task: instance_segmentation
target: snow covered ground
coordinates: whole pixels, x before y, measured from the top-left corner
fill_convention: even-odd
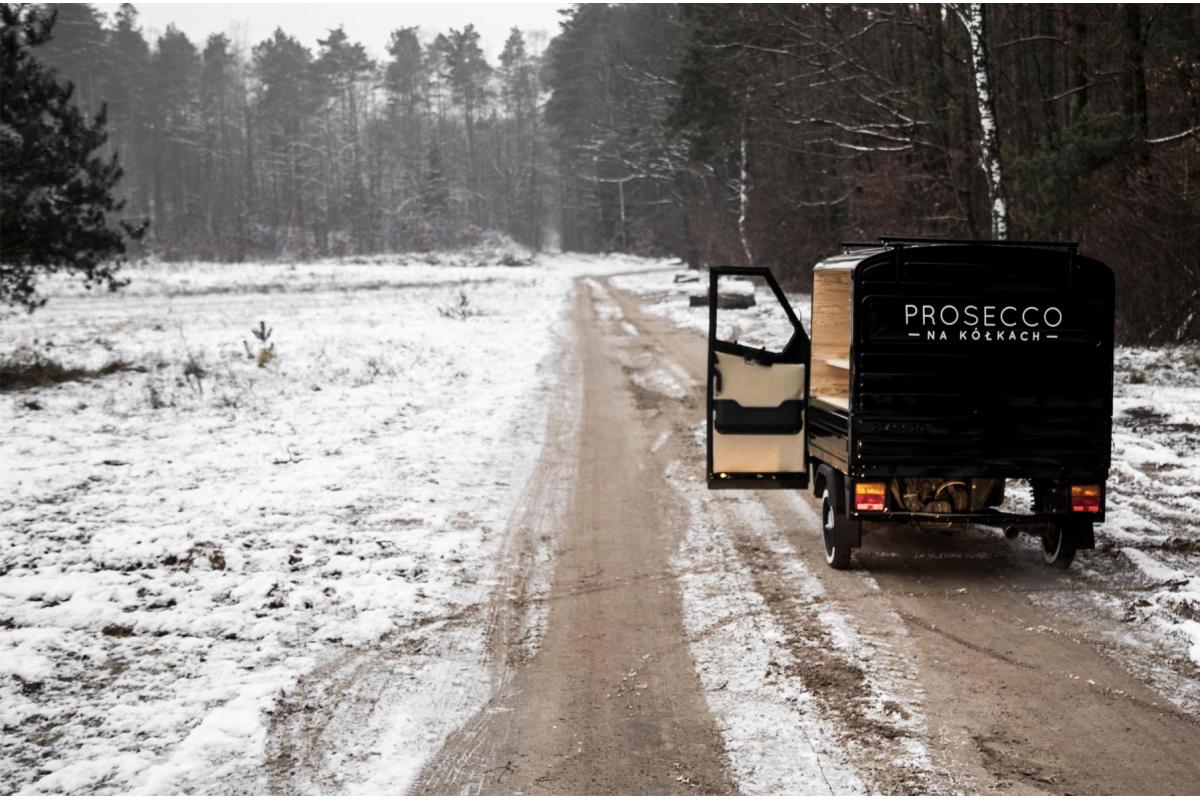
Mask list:
[[[51,304],[33,315],[0,316],[1,357],[94,372],[96,377],[0,393],[0,793],[264,792],[262,765],[271,716],[304,674],[343,655],[401,637],[413,657],[404,669],[411,684],[385,737],[406,759],[391,766],[380,791],[402,791],[427,754],[482,702],[469,688],[487,686],[482,631],[464,613],[484,602],[492,589],[504,524],[541,445],[547,392],[554,391],[552,360],[575,274],[647,268],[653,262],[548,255],[521,267],[525,254],[466,253],[445,257],[380,258],[310,264],[152,265],[128,269],[131,285],[117,295],[90,295],[69,284],[50,284]]]
[[[363,762],[333,761],[324,780],[300,789],[402,792],[431,753],[487,699],[488,668],[481,608],[498,586],[505,525],[542,446],[573,277],[611,275],[616,287],[641,294],[647,310],[697,333],[707,330],[707,309],[687,303],[696,283],[677,283],[670,264],[633,259],[482,251],[299,264],[149,265],[128,270],[132,283],[118,295],[91,295],[70,284],[50,284],[51,305],[31,316],[0,312],[0,360],[53,363],[80,379],[0,392],[0,793],[261,792],[276,789],[264,771],[272,725],[302,698],[306,675],[347,672],[385,652],[388,713],[370,722],[378,751]],[[908,637],[898,617],[886,631],[864,630],[827,595],[753,497],[727,509],[681,465],[667,477],[689,504],[690,524],[674,559],[696,662],[740,788],[747,791],[862,790],[864,777],[823,731],[840,723],[836,711],[817,705],[786,668],[759,679],[772,664],[789,667],[795,647],[823,648],[849,662],[867,652],[891,665],[869,689],[863,719],[887,728],[896,756],[918,774],[934,771],[920,745],[923,721],[912,669],[883,645]],[[1179,348],[1119,350],[1108,522],[1099,528],[1097,552],[1079,557],[1063,593],[1041,593],[1032,602],[1085,607],[1129,664],[1185,708],[1200,710],[1200,351]],[[722,525],[744,529],[753,548],[787,564],[788,583],[824,601],[819,619],[773,607],[721,535]],[[788,326],[759,286],[759,306],[720,313],[743,342],[775,342]],[[673,401],[701,391],[678,364],[629,361],[631,379]],[[633,342],[640,335],[600,283],[588,281],[599,315]],[[807,325],[809,298],[800,294],[791,304]],[[863,575],[864,593],[879,592],[873,578]],[[799,755],[788,742],[809,742]]]
[[[1117,634],[1108,633],[1132,667],[1185,709],[1200,713],[1200,346],[1166,348],[1117,348],[1115,374],[1113,463],[1108,484],[1107,521],[1097,528],[1097,551],[1080,556],[1073,569],[1084,591],[1034,598],[1039,603],[1091,603],[1088,613],[1102,614],[1116,625]],[[689,306],[688,293],[696,284],[680,283],[667,271],[613,277],[616,286],[642,296],[645,310],[686,329],[707,333],[708,309]],[[750,309],[719,311],[742,339],[778,340],[781,319],[763,284],[757,289],[758,304]],[[805,326],[809,327],[810,296],[799,294],[788,299]]]

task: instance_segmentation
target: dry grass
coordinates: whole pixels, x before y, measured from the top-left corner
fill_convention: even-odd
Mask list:
[[[68,368],[39,352],[22,349],[0,363],[0,393],[12,392],[101,377],[121,372],[135,371],[144,372],[144,368],[138,367],[121,360],[113,360],[97,369]]]

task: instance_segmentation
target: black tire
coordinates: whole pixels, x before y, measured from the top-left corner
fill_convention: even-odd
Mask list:
[[[822,494],[822,523],[823,543],[826,561],[829,566],[836,570],[847,570],[850,565],[852,548],[844,545],[837,545],[833,544],[835,528],[838,522],[838,515],[827,487]]]
[[[1043,556],[1046,564],[1060,570],[1066,570],[1073,561],[1076,551],[1075,539],[1071,531],[1065,526],[1060,524],[1055,526],[1054,532],[1049,535],[1042,536]]]

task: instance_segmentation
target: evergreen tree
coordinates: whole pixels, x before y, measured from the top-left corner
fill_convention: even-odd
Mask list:
[[[200,148],[203,164],[199,189],[204,211],[206,242],[220,242],[235,234],[241,251],[245,232],[243,222],[243,184],[246,179],[241,170],[238,148],[242,138],[240,128],[242,99],[238,68],[228,38],[223,34],[211,34],[202,55],[203,64],[200,79],[199,102],[199,119],[203,134]]]
[[[502,200],[500,208],[505,228],[521,241],[537,246],[540,227],[537,170],[538,136],[536,71],[534,61],[528,56],[523,32],[514,26],[500,55],[499,77],[508,133],[504,142]]]
[[[374,65],[361,43],[351,42],[341,26],[330,31],[329,37],[317,41],[321,48],[314,66],[322,97],[327,98],[324,113],[327,199],[326,203],[327,223],[331,228],[350,227],[354,249],[361,252],[370,248],[369,238],[374,234],[369,225],[361,141],[359,130],[360,104],[360,83],[373,69]]]
[[[38,48],[37,57],[71,80],[75,87],[74,100],[84,113],[95,114],[105,99],[106,81],[111,74],[109,59],[108,35],[103,26],[103,16],[91,5],[79,3],[56,3],[46,6],[56,14],[53,37]]]
[[[170,255],[194,249],[201,218],[193,187],[199,164],[199,144],[202,137],[198,108],[198,93],[201,64],[198,50],[184,33],[171,24],[159,38],[152,59],[152,79],[148,90],[154,130],[153,173],[154,236],[160,246]]]
[[[479,35],[472,24],[460,30],[451,29],[447,35],[439,34],[434,44],[434,51],[440,56],[443,70],[441,75],[449,84],[452,100],[462,107],[467,146],[467,180],[468,204],[472,221],[478,224],[482,222],[479,198],[479,183],[477,129],[477,117],[489,94],[487,81],[492,71],[479,44]]]
[[[315,239],[323,241],[324,219],[316,210],[314,148],[310,146],[312,119],[318,100],[312,73],[312,53],[280,28],[273,35],[253,48],[252,70],[259,84],[255,104],[257,129],[264,140],[264,190],[267,196],[265,222],[268,230],[280,238],[270,244],[273,250],[293,250],[292,238],[294,234],[304,235],[311,224]]]
[[[137,11],[130,3],[123,3],[115,15],[115,26],[109,33],[109,70],[105,80],[104,99],[108,104],[114,149],[122,154],[124,164],[129,173],[124,192],[134,212],[141,217],[152,214],[151,191],[154,151],[151,105],[147,100],[151,63],[150,47],[137,24]],[[78,78],[75,73],[67,73],[68,78]],[[62,42],[66,47],[67,37],[61,36]]]
[[[109,220],[123,205],[114,198],[114,189],[122,173],[115,155],[105,160],[95,154],[106,141],[104,107],[89,121],[73,102],[73,85],[60,81],[31,51],[50,39],[55,14],[35,7],[5,4],[0,5],[0,231],[0,300],[33,309],[45,301],[37,296],[36,280],[39,273],[64,272],[80,276],[88,286],[102,284],[114,289],[120,285],[117,273],[127,238],[140,236],[141,230],[122,223],[111,225]]]

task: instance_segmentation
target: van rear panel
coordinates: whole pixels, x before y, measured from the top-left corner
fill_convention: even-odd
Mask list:
[[[1107,266],[1065,250],[952,245],[892,248],[858,264],[853,280],[852,380],[850,434],[850,472],[856,475],[923,475],[1089,479],[1102,480],[1108,471],[1111,447],[1113,333],[1113,279]]]

